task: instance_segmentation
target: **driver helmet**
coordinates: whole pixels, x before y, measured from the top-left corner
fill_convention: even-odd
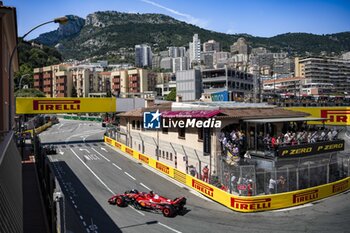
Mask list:
[[[138,190],[134,189],[133,188],[130,192],[130,193],[134,193],[135,194],[139,193]]]
[[[154,192],[152,191],[150,191],[149,194],[153,197],[154,196]]]

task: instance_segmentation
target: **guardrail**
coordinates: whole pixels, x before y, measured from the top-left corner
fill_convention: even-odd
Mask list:
[[[48,128],[52,126],[52,122],[49,122],[37,128],[29,130],[24,131],[21,133],[31,133],[32,138],[34,135],[34,131],[36,135],[37,134],[38,134],[42,132]]]
[[[101,117],[87,116],[70,115],[59,115],[59,117],[62,117],[64,119],[74,120],[91,121],[102,122],[102,118]]]
[[[105,142],[128,154],[132,157],[180,182],[197,191],[209,198],[233,210],[240,212],[254,212],[263,211],[286,208],[308,203],[340,193],[350,189],[350,177],[331,183],[311,188],[296,191],[277,194],[257,196],[253,197],[246,197],[233,195],[216,187],[174,168],[151,157],[141,153],[127,146],[108,137],[105,137]]]

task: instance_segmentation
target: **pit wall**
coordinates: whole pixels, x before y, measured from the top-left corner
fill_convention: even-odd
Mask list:
[[[199,192],[209,198],[233,210],[240,212],[254,212],[263,211],[286,208],[304,204],[328,197],[345,191],[350,189],[350,177],[328,184],[302,190],[277,194],[247,197],[233,195],[222,190],[207,183],[195,178],[153,158],[137,151],[131,148],[108,137],[104,137],[104,141],[114,147],[128,154],[135,159],[155,169]]]

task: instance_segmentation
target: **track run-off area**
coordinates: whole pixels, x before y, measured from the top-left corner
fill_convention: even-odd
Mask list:
[[[288,209],[254,213],[241,213],[235,212],[209,199],[162,174],[147,167],[119,151],[102,142],[103,134],[105,129],[101,127],[101,123],[60,119],[60,123],[53,126],[39,135],[42,143],[52,143],[57,145],[57,154],[48,156],[65,197],[66,224],[67,232],[190,232],[349,232],[350,226],[350,191],[340,194],[309,204]],[[113,194],[121,193],[132,188],[147,192],[151,190],[171,199],[182,196],[187,197],[186,212],[173,218],[167,218],[162,215],[134,209],[130,207],[121,208],[113,205],[109,205],[107,201]]]

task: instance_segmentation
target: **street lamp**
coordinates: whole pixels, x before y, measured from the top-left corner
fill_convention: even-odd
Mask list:
[[[25,74],[21,76],[19,83],[19,89],[21,89],[21,83],[23,78],[26,77],[30,76],[30,74]]]
[[[8,65],[8,70],[9,76],[8,74],[9,88],[9,99],[8,104],[9,104],[8,108],[9,112],[9,132],[12,128],[12,113],[11,109],[12,101],[11,95],[12,91],[12,74],[11,70],[12,64],[12,60],[17,49],[19,45],[19,43],[17,43],[12,52],[10,58]],[[38,25],[30,30],[25,34],[23,35],[22,40],[29,34],[36,29],[42,26],[50,23],[54,23],[65,24],[69,20],[68,18],[64,16],[64,17],[55,18],[55,19]]]

